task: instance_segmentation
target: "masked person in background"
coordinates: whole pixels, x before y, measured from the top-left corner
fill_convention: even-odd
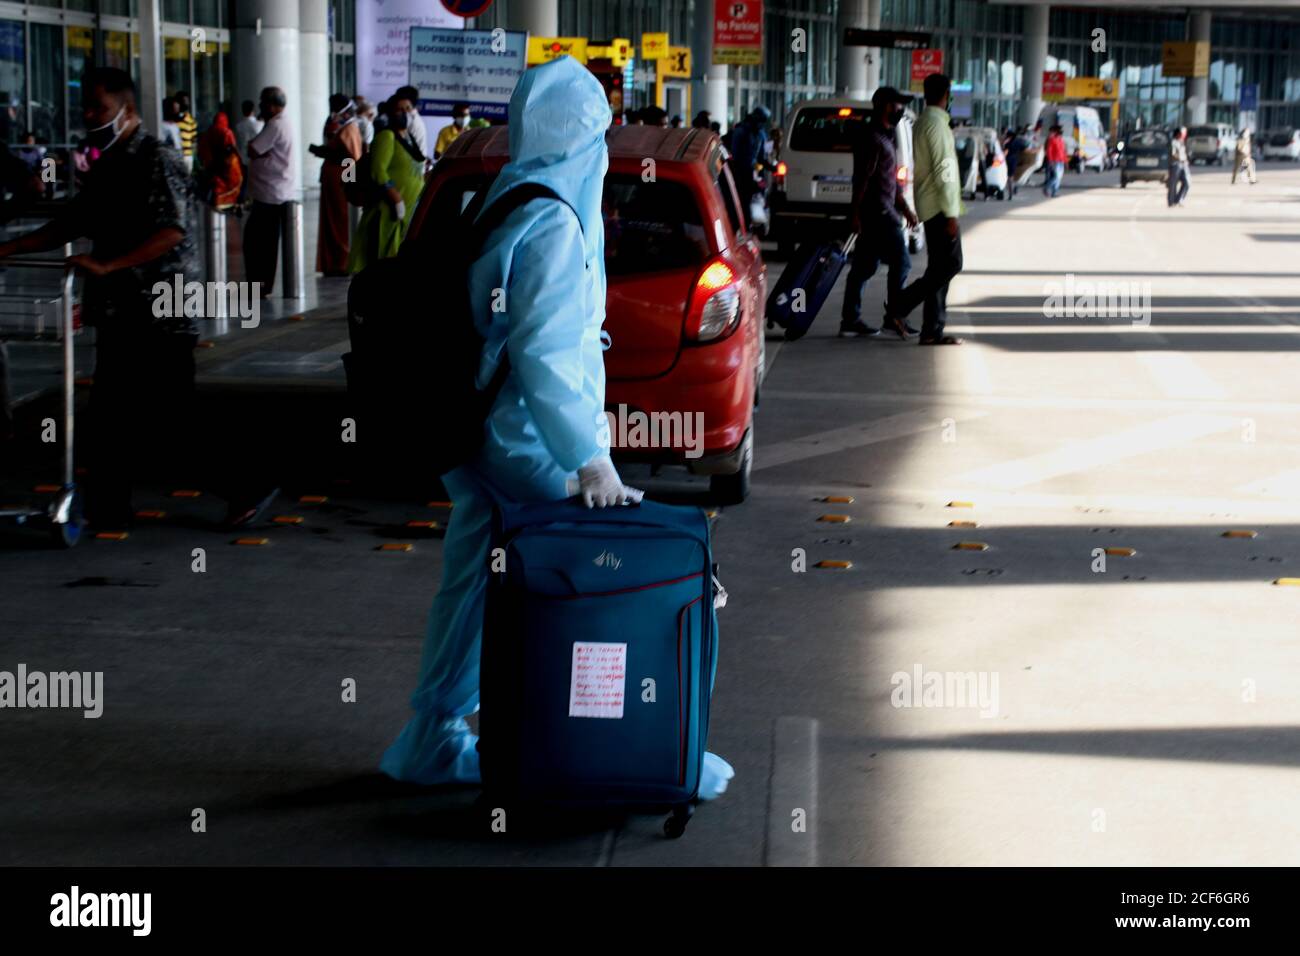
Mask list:
[[[440,159],[454,141],[468,128],[470,121],[470,109],[467,103],[458,103],[453,106],[452,117],[452,123],[440,130],[435,144],[434,159]]]
[[[560,199],[534,199],[513,210],[487,238],[467,278],[476,329],[485,339],[478,376],[480,388],[491,381],[500,362],[508,356],[511,368],[485,425],[485,444],[475,461],[443,476],[454,506],[444,546],[443,579],[429,618],[420,683],[411,701],[416,713],[382,758],[381,769],[396,779],[426,784],[480,781],[479,756],[465,717],[478,709],[480,652],[494,499],[540,502],[569,498],[571,481],[588,508],[640,501],[643,493],[624,485],[610,459],[601,327],[605,318],[604,232],[601,205],[608,156],[604,135],[612,119],[607,99],[598,79],[567,55],[527,71],[518,82],[509,104],[510,159],[489,190],[480,216],[512,189],[530,183],[548,186]],[[720,795],[734,771],[723,759],[707,753],[700,790],[702,800]],[[492,309],[497,289],[506,289],[507,312]]]
[[[361,218],[348,258],[348,270],[353,273],[361,272],[372,260],[396,256],[423,187],[425,158],[410,137],[408,100],[395,97],[388,101],[387,126],[376,134],[372,148],[368,172],[375,184],[383,190],[383,198],[369,207]]]
[[[83,313],[96,330],[96,363],[90,405],[87,518],[98,530],[122,530],[130,523],[132,479],[143,463],[171,465],[184,455],[185,437],[194,429],[189,410],[194,388],[196,324],[183,310],[155,310],[154,286],[160,282],[170,287],[177,274],[187,279],[198,276],[191,183],[179,152],[167,148],[142,128],[132,78],[118,68],[89,69],[82,81],[82,112],[89,144],[98,154],[79,192],[50,223],[25,236],[0,245],[0,257],[51,250],[82,237],[92,240],[92,252],[67,260],[87,276]],[[271,501],[264,488],[245,497],[231,494],[227,523],[238,526],[256,517]]]
[[[396,90],[395,98],[406,102],[408,138],[418,149],[422,156],[429,157],[428,133],[422,116],[419,111],[418,107],[420,96],[418,88],[408,85]]]
[[[353,103],[340,93],[330,96],[330,113],[323,128],[323,145],[310,145],[309,151],[323,160],[320,173],[321,191],[319,205],[318,241],[316,269],[328,278],[348,275],[350,219],[349,205],[344,187],[344,179],[350,169],[354,172],[363,152],[364,146]]]

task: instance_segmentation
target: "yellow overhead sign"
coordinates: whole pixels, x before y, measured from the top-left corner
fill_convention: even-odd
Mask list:
[[[641,52],[642,58],[646,60],[658,60],[667,56],[669,49],[669,34],[666,32],[642,33]]]
[[[536,65],[551,61],[565,55],[571,56],[579,62],[585,64],[588,58],[588,40],[584,37],[530,37],[528,41],[527,56],[527,65]]]
[[[691,56],[689,47],[681,46],[670,46],[668,53],[661,61],[659,68],[664,76],[687,78],[691,75]]]
[[[1209,75],[1210,47],[1209,42],[1181,41],[1167,41],[1163,44],[1162,57],[1162,72],[1165,77],[1205,77]]]
[[[614,67],[623,67],[630,61],[634,54],[634,49],[630,39],[616,38],[607,45],[597,45],[587,44],[587,56],[589,60],[600,59],[608,59]]]
[[[1080,77],[1066,79],[1064,99],[1072,100],[1118,99],[1118,80],[1113,78]]]

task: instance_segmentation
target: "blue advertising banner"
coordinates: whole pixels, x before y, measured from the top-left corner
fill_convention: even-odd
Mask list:
[[[1243,84],[1240,89],[1240,95],[1239,110],[1243,112],[1253,112],[1258,109],[1259,91],[1259,84]]]
[[[468,102],[473,116],[505,121],[511,94],[526,65],[527,33],[499,30],[464,30],[411,27],[409,72],[410,82],[421,90],[420,112],[427,114],[446,114],[456,102]]]

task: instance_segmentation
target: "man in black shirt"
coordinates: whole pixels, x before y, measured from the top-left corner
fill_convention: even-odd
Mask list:
[[[882,261],[889,267],[887,295],[891,301],[898,296],[910,271],[910,262],[902,221],[914,227],[917,220],[899,187],[896,151],[896,129],[909,98],[890,87],[880,87],[873,95],[873,115],[855,144],[852,210],[850,216],[851,230],[858,235],[845,292],[839,335],[875,336],[881,331],[866,325],[860,317],[862,290]],[[916,334],[899,319],[900,330]]]
[[[121,530],[131,522],[131,479],[142,463],[177,458],[192,424],[189,416],[194,390],[197,324],[178,303],[162,309],[154,287],[160,283],[171,291],[178,275],[182,282],[200,279],[196,250],[196,217],[190,182],[180,155],[144,130],[136,108],[135,87],[128,73],[110,67],[88,70],[81,82],[87,145],[99,151],[81,190],[55,219],[36,231],[0,245],[0,257],[51,250],[82,237],[92,240],[91,254],[72,256],[67,262],[86,276],[82,312],[96,331],[96,365],[90,401],[89,460],[86,507],[88,521],[100,530]],[[232,521],[249,510],[244,493],[232,507]]]

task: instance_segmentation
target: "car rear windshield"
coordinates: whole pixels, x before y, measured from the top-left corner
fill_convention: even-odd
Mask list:
[[[1189,136],[1194,137],[1218,137],[1218,131],[1216,127],[1210,126],[1200,126],[1189,129]]]
[[[647,182],[636,176],[610,174],[605,179],[602,207],[605,229],[605,256],[607,275],[614,276],[653,272],[697,266],[710,254],[704,226],[694,195],[685,185],[663,179]]]
[[[794,122],[790,137],[789,148],[797,151],[818,152],[851,152],[857,133],[870,118],[870,109],[842,107],[806,107],[799,110]]]
[[[1293,134],[1290,130],[1271,134],[1269,141],[1270,145],[1279,146],[1287,146],[1292,140]]]
[[[1129,142],[1131,147],[1168,147],[1170,142],[1168,133],[1161,131],[1142,131],[1131,136]]]

